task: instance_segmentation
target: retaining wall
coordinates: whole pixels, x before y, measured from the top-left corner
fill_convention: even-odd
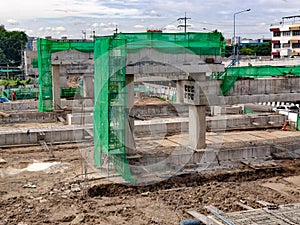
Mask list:
[[[88,133],[85,128],[71,126],[69,127],[44,128],[36,129],[32,128],[24,129],[25,128],[19,129],[12,129],[5,131],[0,132],[1,137],[0,142],[0,147],[14,146],[21,145],[38,145],[40,140],[44,140],[49,143],[64,143],[80,141],[90,138]]]

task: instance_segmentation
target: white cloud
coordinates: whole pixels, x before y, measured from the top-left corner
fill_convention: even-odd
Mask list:
[[[144,14],[145,15],[152,17],[159,17],[162,15],[160,13],[154,10],[150,10],[152,11],[145,11]]]
[[[11,25],[19,25],[18,21],[17,21],[13,19],[8,19],[7,22],[8,23]]]
[[[99,27],[99,24],[98,23],[94,23],[93,22],[92,27],[95,28]]]
[[[178,30],[177,26],[173,25],[167,25],[165,28],[165,30],[169,31],[173,31]]]
[[[59,31],[57,32],[66,31],[66,28],[61,26],[56,27],[52,28],[54,32],[55,31]]]
[[[108,23],[101,23],[100,26],[102,28],[110,28],[108,29],[112,28],[115,28],[117,25],[118,24],[114,22],[110,22]]]
[[[134,25],[134,28],[141,29],[145,29],[145,26],[143,25]]]
[[[233,13],[247,8],[251,8],[251,12],[237,16],[237,35],[252,35],[251,39],[258,35],[271,36],[269,29],[269,25],[280,21],[283,16],[299,15],[299,0],[268,0],[244,1],[242,6],[240,0],[212,0],[208,1],[190,0],[109,0],[53,0],[49,1],[41,0],[27,0],[23,1],[17,0],[10,0],[1,2],[0,14],[0,22],[10,29],[14,26],[22,24],[25,30],[31,35],[52,36],[66,34],[70,37],[79,38],[82,36],[81,31],[89,29],[96,30],[97,35],[108,34],[112,34],[117,25],[120,32],[129,32],[139,30],[145,31],[152,25],[154,29],[166,28],[164,30],[174,32],[179,31],[177,19],[185,15],[192,19],[187,22],[194,25],[193,27],[188,27],[188,31],[196,31],[203,32],[203,27],[213,30],[217,29],[224,31],[224,37],[231,37],[233,34]]]

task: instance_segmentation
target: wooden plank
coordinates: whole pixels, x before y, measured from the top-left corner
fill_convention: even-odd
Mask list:
[[[221,222],[211,216],[208,216],[209,220],[210,218],[211,223],[208,225],[223,225],[225,224]]]
[[[200,221],[200,222],[205,224],[206,225],[211,225],[210,220],[210,219],[203,214],[199,213],[195,211],[188,211],[186,212]]]
[[[236,204],[243,208],[247,210],[252,210],[255,209],[251,207],[240,202],[236,202]]]
[[[66,122],[64,118],[60,116],[57,117],[59,121],[65,124]]]
[[[207,206],[205,206],[206,209],[214,214],[214,216],[221,220],[226,224],[230,225],[234,225],[234,223],[227,218],[225,217],[225,213],[222,211],[211,205]]]

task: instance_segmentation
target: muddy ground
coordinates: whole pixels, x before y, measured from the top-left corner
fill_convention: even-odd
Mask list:
[[[205,206],[211,204],[226,212],[242,210],[235,202],[241,202],[255,208],[260,207],[256,201],[262,200],[277,204],[295,203],[300,201],[300,189],[299,170],[300,160],[294,160],[274,161],[271,167],[256,169],[241,164],[240,168],[222,170],[206,171],[187,173],[181,175],[150,186],[131,186],[115,183],[94,173],[91,169],[87,169],[89,179],[83,182],[84,166],[81,155],[75,144],[53,145],[55,159],[49,158],[49,153],[45,152],[40,146],[0,149],[0,202],[0,224],[17,224],[22,225],[29,224],[99,224],[108,225],[129,224],[133,225],[156,224],[166,225],[179,224],[181,220],[193,218],[186,213],[187,210],[194,210],[206,214]],[[41,162],[54,164],[47,169],[41,170],[31,166]]]

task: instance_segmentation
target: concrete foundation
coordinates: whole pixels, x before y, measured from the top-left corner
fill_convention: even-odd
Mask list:
[[[24,101],[18,102],[20,101],[4,103],[0,103],[0,111],[5,112],[14,111],[18,111],[23,110],[21,111],[32,110],[37,111],[38,105],[38,101],[30,100],[26,101]],[[61,99],[61,106],[62,108],[66,107],[71,109],[76,108],[82,107],[82,100],[76,100],[78,99],[73,100],[69,100]],[[92,111],[93,104],[93,100],[91,99],[84,99],[84,106],[87,107],[91,108],[90,110]]]
[[[0,124],[6,124],[25,123],[50,123],[55,122],[57,121],[56,116],[56,114],[52,112],[46,113],[28,112],[24,112],[22,113],[13,113],[8,115],[10,116],[6,117],[0,117]]]
[[[228,116],[210,117],[206,117],[206,131],[218,132],[222,131],[243,130],[268,129],[275,128],[281,128],[284,123],[286,118],[284,115],[276,114],[253,114],[249,115],[234,115]],[[153,135],[154,134],[167,135],[179,133],[187,133],[189,129],[189,118],[185,117],[183,118],[175,118],[155,119],[142,121],[138,120],[135,121],[135,136],[138,137]]]
[[[88,140],[91,138],[87,130],[91,130],[92,127],[70,126],[54,126],[52,127],[28,128],[18,128],[10,129],[6,131],[0,131],[1,138],[0,141],[0,147],[16,146],[21,145],[38,145],[40,140],[43,140],[50,143],[64,143],[81,141]]]

